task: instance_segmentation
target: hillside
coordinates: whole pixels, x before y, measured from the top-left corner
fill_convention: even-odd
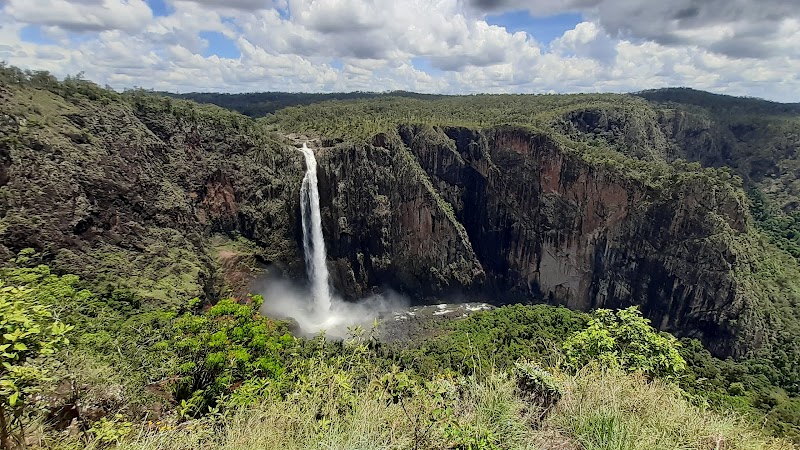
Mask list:
[[[320,102],[283,108],[257,120],[224,109],[139,91],[115,93],[78,79],[59,81],[44,73],[24,74],[14,68],[3,68],[0,80],[0,257],[6,262],[4,281],[60,306],[61,315],[93,337],[77,340],[111,372],[120,364],[148,366],[126,389],[141,390],[168,376],[170,362],[149,354],[137,355],[138,346],[189,336],[183,357],[205,358],[194,353],[217,331],[218,317],[242,319],[253,315],[223,301],[206,320],[198,313],[230,295],[244,301],[260,267],[268,265],[288,278],[303,279],[302,234],[298,193],[305,166],[295,144],[309,137],[318,161],[322,221],[334,289],[351,300],[388,287],[426,304],[453,297],[485,300],[495,304],[545,303],[582,311],[638,307],[656,328],[685,338],[689,373],[681,391],[698,397],[690,404],[674,391],[624,373],[565,374],[559,379],[575,392],[598,385],[632,383],[653,396],[672,395],[677,409],[707,405],[767,416],[771,432],[798,437],[800,374],[800,276],[792,231],[798,184],[793,170],[800,132],[800,119],[791,105],[756,104],[750,113],[716,105],[730,100],[666,91],[628,95],[483,95],[466,97],[386,96]],[[236,368],[234,378],[184,377],[198,366],[182,366],[175,378],[183,380],[170,396],[192,418],[206,413],[254,373],[275,381],[294,370],[305,374],[302,361],[314,357],[314,342],[293,341],[283,323],[255,324],[255,338],[268,340],[268,352]],[[401,351],[376,345],[376,354],[358,380],[343,381],[361,387],[364,398],[335,397],[355,420],[375,399],[371,390],[393,363],[433,379],[425,367],[445,367],[440,361],[421,361],[414,348]],[[545,428],[564,431],[570,408],[581,409],[581,404],[564,403]],[[578,327],[549,334],[558,349]],[[161,336],[158,328],[177,319],[175,336]],[[331,343],[330,362],[341,361],[341,344]],[[148,333],[112,344],[110,335],[134,336],[137,329]],[[497,343],[478,354],[503,353]],[[267,392],[283,399],[285,384]],[[497,364],[511,374],[512,357]],[[111,320],[83,305],[98,305]],[[416,405],[434,415],[435,404]],[[519,339],[542,339],[538,330]],[[451,355],[443,343],[435,355]],[[468,389],[485,389],[484,379]],[[516,312],[501,307],[499,317]],[[692,410],[682,420],[705,412]],[[645,425],[625,422],[633,430]]]
[[[331,100],[373,99],[385,97],[403,97],[429,99],[440,97],[432,94],[420,94],[412,92],[397,91],[388,93],[357,92],[347,93],[304,93],[272,92],[235,94],[199,93],[174,94],[167,92],[159,92],[159,94],[202,103],[214,104],[227,109],[233,110],[254,118],[261,117],[275,112],[287,107],[305,105]]]

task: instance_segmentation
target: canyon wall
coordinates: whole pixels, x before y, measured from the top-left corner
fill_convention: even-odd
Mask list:
[[[746,302],[735,274],[743,262],[732,240],[746,233],[748,217],[741,190],[700,170],[676,170],[665,166],[663,174],[645,176],[601,152],[590,158],[563,134],[510,127],[483,129],[403,125],[365,141],[316,141],[323,225],[334,289],[351,300],[385,288],[401,291],[419,303],[476,297],[496,303],[547,302],[584,310],[638,305],[659,328],[703,340],[717,355],[739,354],[760,344],[760,333],[749,333],[743,348],[744,322],[756,307]],[[101,99],[5,86],[0,88],[0,257],[7,261],[28,246],[57,271],[76,273],[100,290],[128,289],[147,301],[180,302],[197,295],[211,301],[223,294],[224,266],[233,253],[229,247],[220,252],[213,235],[247,238],[259,260],[300,281],[304,277],[298,192],[304,169],[303,158],[290,141],[235,113],[145,94]],[[580,133],[625,125],[595,112],[570,118]],[[625,132],[639,153],[654,128],[649,125],[644,132]]]
[[[714,239],[722,227],[733,233],[745,232],[745,206],[732,191],[711,188],[699,178],[676,179],[660,190],[598,164],[592,165],[562,148],[547,135],[513,128],[502,128],[483,133],[467,129],[402,126],[398,132],[403,142],[345,150],[328,149],[321,158],[326,188],[322,194],[336,283],[342,291],[355,297],[372,286],[392,287],[416,296],[458,292],[496,302],[544,301],[583,310],[639,305],[659,328],[702,339],[720,354],[731,353],[736,319],[743,308],[732,273],[736,256],[726,243]]]

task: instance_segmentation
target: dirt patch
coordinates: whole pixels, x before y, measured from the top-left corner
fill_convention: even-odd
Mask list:
[[[252,253],[245,252],[230,248],[219,248],[217,251],[217,258],[220,264],[220,271],[222,286],[220,286],[220,291],[222,295],[232,297],[239,301],[244,301],[250,293],[249,287],[255,278],[261,271],[256,259]]]
[[[583,447],[578,443],[558,430],[550,429],[543,429],[537,432],[536,447],[543,450],[579,450]]]

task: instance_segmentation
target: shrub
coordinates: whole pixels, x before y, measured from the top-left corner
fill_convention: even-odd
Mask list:
[[[133,424],[125,420],[123,415],[117,414],[111,418],[105,417],[94,423],[88,431],[94,438],[97,443],[101,446],[117,444],[133,432]]]
[[[279,384],[285,375],[284,353],[296,344],[284,325],[261,316],[258,309],[263,299],[256,295],[249,304],[240,304],[232,299],[221,300],[202,315],[187,313],[176,320],[174,327],[174,337],[169,344],[177,351],[178,358],[177,381],[173,386],[176,399],[181,401],[180,413],[188,417],[195,417],[216,406],[221,398],[230,394],[242,383],[249,379],[258,378]],[[247,385],[248,391],[254,387],[251,381]]]
[[[539,408],[537,420],[541,421],[551,409],[561,398],[563,394],[563,389],[561,385],[551,373],[535,364],[525,361],[516,362],[515,369],[515,375],[518,388],[522,397],[531,405]]]
[[[615,312],[605,309],[598,309],[593,314],[586,329],[574,334],[564,343],[563,347],[567,362],[572,368],[579,369],[594,360],[603,366],[641,372],[652,378],[656,377],[669,378],[679,376],[686,368],[686,362],[678,351],[679,343],[672,335],[658,332],[650,325],[650,321],[642,316],[636,306]]]
[[[39,302],[38,292],[24,287],[6,286],[0,279],[0,444],[4,448],[10,448],[10,429],[16,422],[22,431],[22,417],[27,400],[38,391],[47,374],[40,359],[54,354],[58,348],[69,343],[65,335],[72,327],[55,320],[49,310]]]

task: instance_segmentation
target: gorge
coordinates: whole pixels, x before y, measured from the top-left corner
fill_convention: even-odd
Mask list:
[[[792,106],[677,89],[622,95],[408,97],[402,94],[289,106],[259,118],[144,91],[114,92],[81,80],[55,81],[2,69],[0,83],[0,252],[4,302],[76,326],[53,368],[65,393],[35,399],[53,435],[63,436],[74,421],[106,427],[117,410],[148,427],[149,417],[174,417],[174,423],[205,423],[220,406],[230,412],[253,402],[293,421],[303,414],[287,413],[303,397],[313,430],[358,411],[394,411],[393,423],[405,423],[412,439],[419,439],[417,417],[433,420],[443,449],[453,437],[452,423],[471,423],[469,417],[440,418],[442,394],[452,406],[469,396],[464,387],[500,392],[513,404],[515,424],[534,431],[521,412],[538,403],[517,384],[545,377],[555,383],[572,383],[554,416],[573,424],[582,416],[567,409],[583,385],[611,384],[581,392],[604,392],[633,386],[670,401],[694,423],[715,424],[698,404],[751,417],[774,434],[800,440],[800,269],[800,221],[796,150],[800,145],[800,119]],[[585,344],[600,336],[623,343],[608,350],[622,367],[641,369],[640,375],[584,372]],[[392,336],[368,331],[374,317],[415,324]],[[401,399],[418,402],[424,416],[399,411]],[[709,432],[700,430],[688,448],[707,448]],[[461,380],[448,393],[428,391],[446,379]],[[470,301],[478,302],[455,309],[441,303]],[[503,372],[500,388],[489,373]],[[619,418],[642,421],[627,410]],[[438,320],[416,321],[424,313]],[[260,428],[245,426],[247,437]]]
[[[767,192],[763,159],[774,158],[773,167],[790,167],[793,128],[777,113],[773,135],[740,134],[725,116],[624,95],[474,98],[356,100],[289,108],[258,122],[229,111],[143,93],[116,94],[105,91],[79,95],[31,87],[5,86],[0,93],[4,100],[2,176],[5,202],[0,252],[5,259],[31,246],[57,269],[76,273],[103,289],[129,289],[147,302],[167,302],[193,295],[213,299],[237,280],[234,292],[244,292],[252,277],[246,255],[297,279],[310,267],[316,300],[323,309],[328,285],[320,271],[322,245],[315,245],[315,229],[324,235],[331,283],[345,299],[364,298],[390,288],[421,304],[461,297],[494,303],[545,302],[583,309],[637,305],[660,329],[702,340],[717,356],[742,356],[787,339],[779,330],[796,320],[796,264],[790,256],[766,243],[753,224],[742,182]],[[304,157],[284,138],[292,131],[312,136],[318,162],[319,217],[299,202],[297,192],[314,188],[305,182]],[[738,172],[682,162],[700,149],[739,166]],[[750,139],[768,139],[775,155],[743,156]],[[506,101],[497,115],[479,113],[483,105]],[[252,242],[245,246],[225,243],[232,235]],[[787,172],[779,183],[792,183]],[[776,206],[791,201],[775,197]],[[106,103],[90,98],[100,94]]]

